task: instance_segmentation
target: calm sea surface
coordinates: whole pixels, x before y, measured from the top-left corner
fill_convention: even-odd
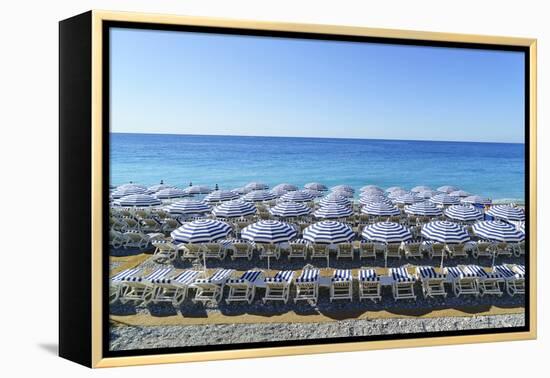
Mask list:
[[[358,189],[364,185],[373,184],[385,188],[391,186],[401,186],[408,189],[417,185],[427,185],[435,188],[442,185],[454,185],[472,193],[487,196],[495,200],[506,200],[522,202],[524,198],[524,157],[525,149],[523,144],[376,140],[266,137],[175,135],[145,134],[125,134],[111,133],[111,184],[118,185],[131,181],[147,185],[159,184],[160,180],[179,187],[187,187],[189,183],[213,186],[217,183],[221,189],[231,189],[242,186],[251,181],[260,181],[272,186],[285,182],[301,186],[309,182],[320,182],[330,187],[339,184],[348,184]]]

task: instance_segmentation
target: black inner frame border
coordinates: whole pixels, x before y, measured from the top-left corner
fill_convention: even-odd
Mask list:
[[[102,357],[118,357],[231,350],[294,346],[342,344],[342,343],[389,340],[421,339],[438,337],[495,334],[518,332],[528,332],[530,328],[530,280],[526,279],[525,310],[525,326],[518,327],[432,332],[417,334],[402,334],[299,340],[245,343],[166,348],[142,349],[119,351],[109,350],[110,331],[109,310],[109,299],[105,292],[109,285],[109,236],[108,230],[110,163],[110,28],[121,28],[143,30],[189,32],[211,34],[239,35],[244,36],[351,42],[420,46],[522,52],[524,56],[524,86],[525,184],[526,244],[525,265],[528,278],[530,274],[530,239],[530,103],[530,61],[529,46],[523,46],[439,41],[329,34],[319,33],[279,31],[237,28],[185,25],[174,25],[154,23],[117,21],[102,21],[102,108],[102,136],[103,154],[102,158],[103,184],[102,202],[104,218],[103,223],[103,258],[102,275],[104,291],[102,300],[103,304],[102,321]]]

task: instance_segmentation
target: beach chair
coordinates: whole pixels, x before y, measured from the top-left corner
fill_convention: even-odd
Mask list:
[[[231,278],[227,280],[226,284],[229,288],[229,292],[225,303],[238,302],[245,302],[252,303],[255,295],[256,286],[259,282],[264,280],[264,275],[262,271],[258,270],[248,270],[241,275],[241,277],[235,279]]]
[[[424,244],[420,241],[415,241],[407,243],[402,243],[401,247],[401,251],[402,255],[404,255],[406,259],[413,258],[423,258],[423,254],[426,249]]]
[[[122,232],[116,231],[112,228],[109,232],[109,245],[116,249],[123,247],[127,240],[127,239]]]
[[[457,298],[461,295],[470,295],[479,296],[478,279],[477,275],[471,271],[466,271],[460,266],[455,267],[449,267],[445,268],[445,272],[451,280],[452,284],[452,288],[455,295]]]
[[[150,241],[150,237],[147,235],[139,231],[128,231],[123,234],[126,240],[123,246],[125,248],[136,248],[141,249],[147,247]]]
[[[495,252],[497,257],[502,256],[511,257],[513,253],[513,251],[508,244],[509,243],[504,242],[500,242],[493,245],[494,251]]]
[[[175,260],[178,256],[180,250],[180,246],[168,240],[155,240],[151,242],[155,249],[153,256],[153,260],[159,262],[170,262]]]
[[[329,255],[329,245],[325,244],[321,244],[314,243],[311,247],[311,258],[323,258],[327,260],[328,263]]]
[[[353,298],[353,282],[352,273],[350,269],[336,269],[331,277],[330,294],[330,303],[334,300],[345,299],[349,299],[351,302]]]
[[[406,267],[400,267],[398,268],[389,268],[389,275],[392,280],[392,289],[394,300],[405,299],[416,299],[416,296],[414,292],[415,277],[408,273]]]
[[[169,233],[173,231],[179,227],[179,224],[177,220],[170,218],[165,218],[162,222],[160,231],[164,233]]]
[[[260,259],[267,258],[273,258],[273,257],[278,260],[280,257],[280,249],[278,245],[272,244],[256,243],[256,247],[260,252],[260,256],[259,254]]]
[[[436,242],[431,244],[430,243],[430,247],[428,251],[428,256],[429,254],[430,259],[437,258],[441,258],[446,256],[446,244]]]
[[[121,219],[121,221],[125,224],[124,229],[127,231],[139,231],[140,229],[140,223],[134,218],[130,216],[126,216]]]
[[[375,245],[376,244],[371,242],[365,241],[361,241],[359,245],[359,257],[360,259],[365,258],[376,258]]]
[[[241,239],[231,240],[231,245],[229,248],[231,251],[231,260],[234,260],[238,258],[245,258],[251,260],[253,256],[253,245],[245,240]]]
[[[500,273],[494,271],[490,273],[486,272],[483,268],[477,265],[468,265],[463,267],[462,267],[464,271],[469,272],[477,276],[478,286],[481,296],[483,296],[487,294],[492,295],[502,296],[503,293],[500,287],[500,283],[504,281]]]
[[[493,267],[493,272],[500,274],[505,284],[505,288],[508,294],[511,296],[518,294],[522,295],[525,294],[525,275],[514,272],[508,265],[499,265]]]
[[[202,245],[198,244],[186,244],[179,247],[182,249],[183,253],[182,255],[182,259],[187,259],[192,260],[201,258],[204,251]]]
[[[140,219],[140,230],[145,233],[161,232],[161,224],[154,219],[150,218]]]
[[[209,302],[218,303],[222,298],[224,285],[233,273],[234,269],[219,269],[207,278],[199,278],[193,283],[192,287],[196,288],[196,293],[193,302],[200,302],[205,303]]]
[[[110,229],[113,230],[121,232],[123,232],[127,231],[127,224],[124,222],[119,218],[114,217],[110,217]]]
[[[402,257],[401,250],[401,244],[395,244],[394,243],[386,245],[385,252],[385,257],[390,258],[396,258],[401,259]]]
[[[263,303],[266,303],[268,301],[282,301],[286,304],[288,302],[290,290],[291,283],[294,276],[294,272],[290,270],[285,271],[280,271],[276,273],[274,277],[266,277],[264,280],[266,287],[265,291],[265,295],[263,299]]]
[[[336,259],[343,258],[351,258],[353,261],[354,255],[354,249],[352,243],[341,243],[337,245],[337,254]]]
[[[120,272],[115,275],[110,279],[109,292],[109,303],[111,304],[115,302],[119,299],[122,286],[122,283],[126,281],[127,279],[131,279],[139,277],[143,269],[137,266],[136,268],[126,269]]]
[[[146,305],[153,299],[155,290],[154,281],[156,280],[160,280],[169,276],[174,271],[174,267],[161,267],[163,268],[158,268],[145,276],[141,277],[136,276],[128,277],[121,282],[121,286],[119,299],[122,304],[132,301],[137,305],[138,304]]]
[[[445,245],[445,249],[446,253],[448,253],[450,258],[462,257],[466,258],[470,255],[468,254],[473,252],[475,248],[475,243],[473,242],[468,242],[463,244],[451,245],[447,244]]]
[[[305,260],[307,257],[307,253],[309,249],[309,243],[303,239],[299,241],[291,241],[289,245],[288,254],[288,261],[292,258],[302,258]]]
[[[187,296],[190,285],[204,272],[188,269],[190,270],[185,270],[176,275],[172,278],[168,278],[156,279],[152,281],[155,288],[151,301],[152,303],[169,302],[175,307],[180,306]]]
[[[445,298],[447,295],[444,284],[446,278],[446,274],[437,273],[433,266],[420,266],[416,268],[416,273],[421,282],[424,298],[430,297],[432,298],[436,296],[442,296]]]
[[[311,266],[312,265],[306,265],[302,271],[299,277],[295,279],[296,293],[294,300],[295,303],[301,300],[305,300],[313,304],[317,303],[319,287],[320,270]]]
[[[224,259],[226,255],[226,249],[222,243],[207,243],[203,244],[202,248],[204,255],[205,253],[204,258],[212,258],[219,259],[220,261]]]
[[[492,251],[492,247],[493,243],[485,240],[481,240],[476,243],[472,245],[472,256],[477,259],[480,257],[492,257],[493,253]]]
[[[380,278],[374,269],[365,268],[361,268],[358,273],[359,293],[359,299],[369,299],[376,303],[377,300],[381,300],[381,287]]]
[[[514,256],[519,258],[520,257],[525,254],[525,242],[520,242],[518,243],[509,243],[509,245],[508,245]]]

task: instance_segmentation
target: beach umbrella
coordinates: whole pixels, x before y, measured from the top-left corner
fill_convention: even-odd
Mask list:
[[[483,205],[483,206],[487,205],[491,205],[492,203],[491,199],[485,197],[477,196],[479,195],[475,195],[471,196],[468,196],[464,198],[462,198],[460,202],[475,205]]]
[[[308,241],[313,243],[330,244],[334,244],[348,242],[353,239],[355,234],[351,227],[344,223],[328,220],[330,221],[321,221],[313,224],[304,229],[303,234],[303,238]]]
[[[447,194],[437,194],[429,199],[430,202],[440,205],[447,205],[458,204],[460,201],[458,197],[454,197]]]
[[[147,187],[143,185],[131,182],[129,183],[123,184],[116,187],[117,191],[119,189],[133,188],[137,188],[147,190]]]
[[[448,194],[452,196],[464,198],[469,196],[472,194],[463,190],[458,190],[456,191],[451,192]]]
[[[320,191],[312,189],[304,189],[303,191],[308,193],[312,195],[315,198],[323,197],[324,195],[324,193]]]
[[[190,186],[183,190],[187,193],[192,195],[195,194],[207,194],[213,191],[208,186],[202,185],[192,185],[194,186]]]
[[[420,202],[423,202],[424,199],[416,194],[417,193],[408,193],[398,197],[394,200],[395,203],[402,204],[412,204]]]
[[[418,195],[423,198],[426,199],[428,199],[434,196],[439,194],[443,194],[443,192],[441,192],[433,190],[428,190],[424,191],[418,192]]]
[[[348,217],[353,215],[353,210],[349,207],[336,204],[328,204],[330,205],[323,206],[315,211],[313,215],[317,218],[332,219],[336,219]]]
[[[409,215],[424,216],[438,216],[442,215],[443,211],[430,202],[426,201],[425,202],[421,202],[410,205],[404,208],[404,212]]]
[[[515,224],[516,228],[521,232],[525,234],[525,221],[520,221],[516,222],[512,222],[510,223]]]
[[[360,196],[371,195],[377,195],[384,196],[385,194],[385,193],[382,189],[373,187],[362,190],[361,191]]]
[[[269,191],[277,197],[281,197],[289,192],[283,189],[279,188],[275,188],[270,190]]]
[[[327,191],[328,189],[326,186],[320,183],[314,182],[310,183],[308,183],[304,185],[305,190],[306,189],[318,191],[323,192],[323,191]]]
[[[381,188],[375,185],[367,185],[360,188],[361,193],[362,192],[373,192],[384,193],[384,190]]]
[[[280,199],[282,201],[303,202],[309,202],[314,200],[314,196],[311,194],[307,192],[302,190],[297,190],[299,191],[295,191],[289,192],[283,195]]]
[[[363,230],[362,237],[370,241],[378,242],[387,244],[392,243],[398,243],[411,240],[412,238],[412,234],[408,228],[397,223],[391,222],[378,222],[371,225],[367,225]],[[385,254],[385,265],[387,268],[387,254]]]
[[[396,199],[407,194],[409,194],[411,193],[407,191],[402,189],[397,189],[390,192],[389,191],[388,198],[392,199]]]
[[[249,202],[259,202],[268,201],[276,198],[275,194],[269,191],[265,190],[254,190],[243,196],[242,199]]]
[[[491,216],[492,216],[496,219],[499,219],[509,221],[525,221],[525,214],[524,210],[518,207],[507,205],[493,205],[486,213]]]
[[[447,207],[444,212],[447,217],[454,220],[463,221],[472,221],[479,220],[483,218],[483,214],[479,210],[472,206],[468,205],[454,205]]]
[[[184,190],[176,188],[167,188],[158,191],[154,194],[157,198],[161,199],[165,199],[182,198],[190,195],[184,191]]]
[[[438,191],[448,193],[454,192],[460,190],[460,189],[454,186],[449,185],[445,185],[438,188],[437,189]]]
[[[269,209],[269,213],[274,216],[283,217],[295,217],[307,215],[311,212],[310,208],[302,203],[292,202],[280,202],[275,206]]]
[[[445,221],[433,221],[422,226],[421,233],[422,236],[430,240],[437,242],[449,244],[459,244],[468,241],[470,238],[465,228],[462,226],[453,222]],[[441,262],[440,267],[443,268],[444,252],[441,257]]]
[[[356,192],[354,191],[356,190],[352,187],[348,185],[338,185],[331,188],[332,193],[333,192],[344,191],[352,193]]]
[[[296,237],[297,233],[296,229],[287,223],[273,220],[261,220],[244,228],[241,232],[241,236],[243,239],[258,243],[263,243],[274,244],[287,242]],[[270,268],[270,260],[268,255],[268,271]]]
[[[118,199],[113,202],[114,206],[135,207],[148,207],[161,205],[161,201],[154,196],[147,194],[131,194],[133,195],[128,195]]]
[[[486,239],[494,241],[511,243],[520,242],[525,239],[525,233],[521,231],[515,226],[509,223],[498,221],[481,221],[474,224],[472,228],[475,235],[483,239]]]
[[[400,214],[399,209],[393,205],[388,204],[384,202],[371,202],[362,207],[361,212],[364,214],[375,216],[396,216]]]
[[[427,191],[431,191],[432,189],[430,187],[421,185],[422,186],[416,186],[411,189],[411,192],[419,193]]]
[[[251,190],[248,189],[244,187],[240,187],[236,188],[231,190],[231,191],[241,195],[249,193]]]
[[[390,199],[389,199],[384,196],[377,194],[379,195],[364,195],[360,197],[359,202],[360,204],[365,205],[372,202],[377,203],[385,203],[389,205],[393,205],[393,204]]]
[[[228,201],[236,199],[240,196],[236,193],[232,191],[222,190],[217,190],[208,194],[204,199],[204,201],[208,203],[212,203]]]
[[[249,202],[245,202],[241,200],[235,200],[224,202],[217,206],[212,210],[212,214],[217,217],[228,218],[236,218],[248,216],[255,214],[257,210],[255,205]]]
[[[161,190],[166,189],[175,188],[175,187],[170,185],[164,184],[161,183],[161,184],[154,185],[147,188],[147,194],[153,194]]]
[[[211,211],[211,207],[201,201],[186,199],[188,200],[182,200],[174,203],[166,207],[166,210],[172,215],[189,215],[202,214],[207,213]]]
[[[251,182],[246,185],[245,186],[246,189],[251,190],[265,190],[269,188],[268,185],[260,182]]]
[[[331,204],[336,204],[344,206],[351,206],[351,202],[348,199],[337,194],[332,193],[322,198],[319,203],[320,203],[321,207],[330,205]]]
[[[115,199],[117,199],[130,195],[142,194],[146,194],[146,189],[141,187],[133,186],[126,186],[122,188],[118,187],[115,191],[111,193],[111,197]]]
[[[395,186],[391,187],[390,187],[385,190],[387,191],[385,192],[390,193],[394,191],[399,190],[403,191],[405,190],[401,187]]]
[[[348,198],[352,198],[354,197],[354,193],[352,192],[340,189],[339,190],[335,190],[330,193],[335,194],[344,197]]]
[[[298,190],[298,187],[294,185],[287,183],[282,183],[273,187],[272,190],[283,190],[287,192],[296,191]]]

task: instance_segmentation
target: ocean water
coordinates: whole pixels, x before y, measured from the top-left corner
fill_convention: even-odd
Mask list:
[[[147,185],[159,184],[160,180],[179,187],[201,184],[213,187],[217,184],[222,189],[231,189],[242,186],[251,181],[260,181],[272,186],[285,182],[301,186],[309,182],[320,182],[330,187],[339,184],[351,185],[357,189],[365,185],[372,184],[382,187],[399,186],[409,189],[417,185],[427,185],[433,188],[443,185],[453,185],[472,193],[489,197],[494,200],[524,202],[525,171],[525,144],[347,139],[180,135],[112,133],[110,142],[111,164],[111,185],[118,185],[132,181]]]

